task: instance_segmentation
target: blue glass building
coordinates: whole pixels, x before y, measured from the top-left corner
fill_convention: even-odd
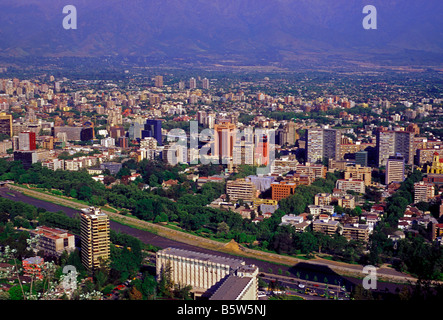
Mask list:
[[[156,120],[148,119],[145,124],[144,126],[144,130],[141,131],[142,136],[141,138],[143,139],[147,137],[152,137],[156,139],[157,143],[160,147],[162,144],[162,134],[161,130],[162,124],[162,120]]]

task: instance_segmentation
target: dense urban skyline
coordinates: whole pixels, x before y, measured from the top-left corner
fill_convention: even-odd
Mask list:
[[[270,317],[279,313],[267,303],[290,300],[345,301],[376,300],[387,302],[440,301],[443,276],[443,72],[440,2],[401,2],[321,1],[162,1],[75,1],[70,3],[26,0],[21,2],[5,1],[0,7],[6,18],[0,22],[0,161],[0,300],[144,300],[176,302],[168,311],[174,315],[214,317],[247,314]],[[231,301],[222,307],[212,302]]]

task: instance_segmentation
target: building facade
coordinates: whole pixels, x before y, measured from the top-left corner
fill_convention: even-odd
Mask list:
[[[81,215],[81,256],[82,264],[89,270],[94,270],[98,268],[109,259],[110,253],[110,236],[109,217],[99,209],[94,207],[91,207],[87,209],[82,209]]]

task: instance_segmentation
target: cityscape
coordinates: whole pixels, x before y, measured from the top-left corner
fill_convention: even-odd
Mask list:
[[[289,62],[257,62],[257,56],[241,56],[240,51],[223,56],[183,54],[183,58],[163,52],[160,58],[114,55],[92,56],[23,54],[8,39],[0,49],[0,300],[84,301],[144,301],[148,303],[173,303],[172,314],[182,316],[219,316],[252,315],[259,318],[276,314],[275,305],[315,300],[314,304],[339,301],[432,302],[441,300],[443,271],[443,53],[420,53],[406,62],[374,64],[378,58],[363,57],[360,62],[318,57],[319,61]],[[61,19],[76,8],[76,3],[58,17],[60,31],[81,32],[82,20],[73,27],[74,15],[68,23]],[[373,32],[383,27],[380,14],[378,28],[362,14],[361,7],[358,15],[362,32]],[[386,8],[375,2],[378,12]],[[214,301],[231,301],[217,306]]]

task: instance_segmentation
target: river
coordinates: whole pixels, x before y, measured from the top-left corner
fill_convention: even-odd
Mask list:
[[[148,231],[136,229],[129,226],[123,225],[114,221],[110,221],[110,226],[112,230],[134,236],[144,243],[153,245],[162,248],[173,247],[192,251],[196,251],[226,257],[241,259],[247,264],[255,264],[264,272],[269,273],[295,276],[298,272],[302,280],[306,279],[323,282],[326,277],[329,284],[339,283],[350,289],[357,284],[361,283],[362,280],[339,275],[331,269],[326,266],[321,266],[311,265],[307,262],[298,264],[294,267],[289,267],[251,258],[239,257],[199,247],[193,246],[189,244],[162,237]],[[60,211],[64,212],[67,216],[73,217],[80,212],[78,210],[27,196],[6,187],[0,187],[0,196],[11,200],[23,202],[46,210],[50,212],[56,212]],[[381,293],[389,292],[392,293],[398,292],[402,285],[398,286],[394,284],[383,283],[376,290]]]

